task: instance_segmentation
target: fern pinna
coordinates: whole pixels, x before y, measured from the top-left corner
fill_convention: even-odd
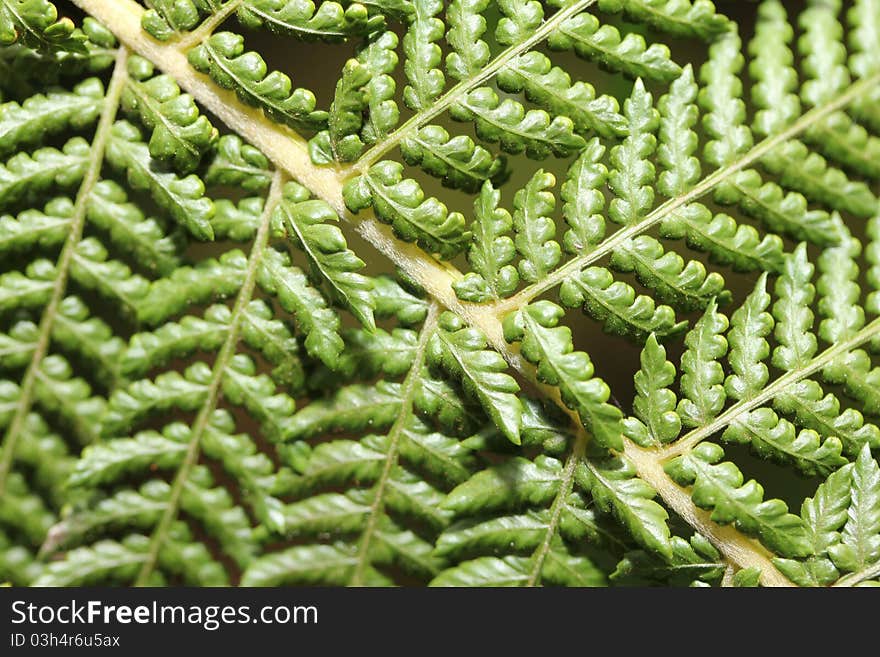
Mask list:
[[[875,0],[740,3],[700,0],[383,0],[352,2],[290,0],[0,1],[0,369],[0,580],[23,585],[148,584],[853,586],[880,582],[880,374],[874,363],[880,342],[880,169],[880,3]],[[306,54],[315,42],[340,55],[329,93],[295,86],[309,62],[296,56],[289,71],[274,70],[259,51],[270,37]],[[615,343],[619,370],[634,352],[632,393],[599,352]]]

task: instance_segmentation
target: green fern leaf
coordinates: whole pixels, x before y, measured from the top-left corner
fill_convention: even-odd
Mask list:
[[[263,109],[273,120],[304,129],[314,129],[322,127],[327,118],[325,113],[315,111],[316,99],[310,91],[303,89],[293,89],[290,79],[282,73],[275,71],[267,74],[266,64],[260,55],[251,51],[245,51],[243,39],[236,34],[224,32],[212,35],[209,39],[189,52],[188,59],[196,69],[209,75],[222,87],[233,90],[242,101]]]
[[[459,80],[468,78],[479,72],[489,59],[490,55],[489,47],[481,37],[486,32],[486,21],[482,14],[489,4],[489,0],[452,0],[447,10],[447,21],[450,26],[446,34],[446,39],[454,51],[446,56],[446,67],[449,75]]]
[[[65,144],[61,150],[49,147],[39,149],[31,156],[25,153],[18,153],[8,160],[5,165],[0,165],[0,200],[6,205],[34,200],[44,194],[48,188],[56,185],[62,188],[69,188],[77,184],[84,174],[88,162],[89,152],[88,144],[82,138],[74,137]]]
[[[879,468],[866,445],[854,463],[846,465],[830,475],[819,487],[814,497],[806,500],[802,508],[802,516],[807,527],[813,548],[813,555],[804,560],[778,559],[776,565],[794,581],[802,586],[837,585],[857,585],[875,579],[877,574],[877,562],[880,557],[880,530],[877,499]]]
[[[880,580],[877,449],[880,444],[880,216],[875,186],[880,173],[880,14],[878,0],[741,3],[733,13],[707,0],[363,0],[359,2],[288,0],[75,0],[76,10],[43,0],[0,0],[0,423],[0,580],[17,585],[265,585],[864,586]],[[788,474],[818,480],[810,498]]]
[[[215,143],[215,151],[205,174],[205,182],[209,185],[238,185],[250,192],[257,192],[267,190],[271,182],[271,174],[268,161],[264,155],[255,148],[245,143],[235,135],[224,135]]]
[[[404,90],[404,101],[409,108],[417,111],[423,109],[441,94],[445,85],[445,79],[442,72],[438,67],[441,61],[442,55],[440,48],[434,43],[443,37],[445,25],[435,16],[442,10],[442,3],[435,0],[411,0],[414,9],[409,29],[403,39],[403,49],[406,56],[405,71],[410,84]]]
[[[611,394],[604,382],[593,378],[593,367],[586,352],[574,352],[570,329],[557,326],[564,312],[560,307],[545,300],[527,307],[505,319],[505,338],[510,342],[519,341],[525,358],[538,366],[538,377],[545,383],[559,387],[563,400],[568,407],[577,412],[598,443],[605,447],[621,450],[623,446],[619,424],[620,414],[618,410],[606,402]]]
[[[694,485],[693,497],[696,505],[712,510],[712,518],[717,522],[724,523],[735,522],[743,531],[757,536],[769,547],[784,556],[804,556],[810,553],[808,537],[802,521],[788,512],[785,504],[779,500],[764,500],[762,487],[753,480],[744,484],[742,474],[732,462],[719,463],[725,454],[721,448],[711,443],[703,443],[695,448],[689,455],[670,462],[666,467],[667,472],[681,485]]]
[[[569,169],[564,183],[561,188],[561,196],[564,201],[563,214],[568,227],[563,238],[563,247],[567,253],[577,254],[596,244],[604,236],[605,222],[601,212],[606,202],[600,188],[608,177],[608,169],[600,162],[605,150],[598,139],[592,139]]]
[[[630,530],[637,541],[649,549],[667,558],[671,558],[670,534],[666,521],[668,517],[666,511],[653,500],[656,493],[650,486],[636,477],[631,465],[624,459],[613,459],[605,462],[581,466],[576,475],[581,486],[591,493],[597,504],[606,512],[610,511]]]
[[[643,21],[671,34],[690,37],[696,37],[710,41],[731,28],[731,21],[716,11],[712,3],[699,0],[680,2],[673,0],[638,0],[634,2],[623,2],[619,0],[599,0],[600,10],[611,12],[623,11],[635,21]]]
[[[444,257],[451,257],[461,250],[467,237],[464,218],[461,214],[454,212],[450,213],[440,201],[433,197],[425,199],[420,186],[415,180],[402,178],[402,166],[393,162],[382,162],[372,167],[370,171],[348,183],[344,192],[346,204],[353,211],[359,211],[372,205],[380,218],[394,227],[396,234],[406,241],[415,241],[421,246]]]
[[[841,542],[828,548],[830,557],[841,570],[852,572],[858,571],[872,565],[880,559],[880,494],[880,468],[868,449],[864,446],[852,467],[851,475],[850,502],[847,514],[847,519],[840,532]]]
[[[515,244],[521,258],[518,265],[521,278],[527,282],[534,282],[543,278],[558,265],[561,254],[561,249],[558,243],[552,239],[555,235],[555,227],[549,217],[555,209],[555,196],[546,190],[555,185],[555,177],[539,169],[523,189],[516,193],[514,200],[513,227],[516,235]]]
[[[617,29],[610,25],[602,25],[595,16],[587,13],[581,13],[565,21],[550,37],[548,43],[552,49],[572,49],[581,57],[595,61],[609,70],[621,72],[634,78],[638,77],[668,82],[680,73],[680,68],[671,58],[668,48],[659,44],[646,45],[645,40],[639,35],[630,33],[622,37]]]
[[[264,27],[272,32],[306,39],[333,42],[341,41],[349,37],[369,33],[383,24],[380,16],[370,16],[365,6],[360,3],[351,3],[346,7],[336,2],[323,2],[316,8],[313,3],[306,3],[289,0],[248,0],[240,5],[236,15],[243,25],[252,29]]]
[[[468,251],[468,260],[475,271],[468,274],[454,284],[455,293],[463,300],[478,302],[507,297],[515,290],[519,282],[519,274],[513,264],[517,248],[509,235],[512,231],[513,221],[509,211],[499,207],[500,194],[488,180],[483,186],[479,197],[474,204],[473,244]]]
[[[513,508],[522,504],[539,504],[551,502],[557,492],[561,475],[561,465],[556,459],[542,458],[532,461],[518,457],[499,466],[487,468],[454,489],[443,502],[443,507],[457,514],[469,512],[488,512]]]
[[[343,348],[343,341],[339,334],[339,321],[337,316],[329,309],[325,300],[309,283],[305,274],[296,267],[291,267],[287,256],[271,248],[265,254],[258,276],[259,283],[268,292],[277,296],[280,304],[289,312],[293,313],[298,324],[306,334],[305,345],[308,352],[315,357],[332,366],[335,362]]]
[[[662,335],[676,333],[685,327],[684,322],[676,322],[675,313],[669,306],[656,306],[651,297],[644,295],[637,295],[633,287],[621,281],[616,281],[609,270],[599,267],[591,267],[564,281],[560,290],[560,298],[564,306],[572,308],[582,307],[585,311],[603,324],[607,332],[641,339],[653,332]]]
[[[149,144],[151,156],[161,161],[173,164],[175,168],[185,173],[192,171],[196,167],[216,136],[216,130],[205,116],[199,114],[198,108],[189,96],[181,93],[173,78],[163,75],[156,76],[151,62],[134,56],[128,63],[131,78],[122,95],[121,105],[126,112],[137,116],[146,127],[153,130]]]
[[[397,104],[394,100],[396,84],[391,74],[397,66],[398,58],[395,51],[398,41],[395,33],[387,32],[363,50],[358,56],[373,72],[372,78],[367,84],[367,94],[369,115],[364,124],[361,135],[365,143],[372,144],[385,138],[397,124],[400,118]]]
[[[558,157],[566,157],[578,151],[584,144],[583,139],[575,133],[572,120],[563,116],[552,116],[543,110],[526,110],[522,104],[510,98],[501,99],[495,91],[488,87],[482,87],[471,92],[450,110],[453,119],[460,121],[475,122],[477,135],[483,140],[490,143],[498,143],[505,152],[515,154],[523,152],[529,157],[535,159],[544,159],[552,154]]]
[[[472,139],[463,135],[451,137],[447,131],[439,126],[426,126],[415,135],[406,139],[401,145],[402,154],[408,164],[421,166],[425,172],[442,179],[446,186],[470,190],[478,188],[484,181],[498,178],[504,170],[504,163],[502,159],[496,158],[487,150],[474,143]]]
[[[56,47],[78,52],[83,49],[82,38],[76,33],[73,21],[68,18],[59,18],[57,9],[52,3],[45,0],[4,0],[0,5],[0,45],[8,46],[20,41],[26,45]]]
[[[340,230],[328,222],[338,221],[338,217],[325,202],[309,199],[309,191],[295,183],[288,183],[284,191],[284,198],[276,210],[276,221],[281,224],[297,246],[306,252],[312,273],[331,287],[333,298],[342,301],[367,328],[374,328],[373,310],[374,304],[369,280],[356,272],[365,264],[350,251]]]
[[[609,177],[609,186],[617,197],[612,200],[609,210],[609,217],[617,223],[628,224],[637,221],[653,203],[654,197],[653,190],[650,185],[654,180],[655,168],[647,159],[656,149],[656,139],[653,133],[657,128],[659,116],[652,106],[652,98],[640,80],[636,80],[631,97],[624,103],[624,111],[628,121],[628,137],[619,145],[614,147],[611,152],[611,161],[614,167]]]
[[[612,137],[626,134],[627,127],[625,120],[620,114],[617,100],[609,96],[596,96],[596,90],[590,85],[580,81],[572,83],[570,77],[563,69],[553,66],[549,58],[538,52],[531,52],[515,59],[498,74],[498,85],[504,90],[511,93],[524,92],[528,99],[551,113],[571,119],[578,133],[593,132],[604,137]]]
[[[486,349],[486,339],[476,331],[465,326],[461,319],[447,313],[441,317],[440,329],[432,338],[429,346],[428,361],[441,367],[451,375],[462,380],[466,391],[478,400],[507,438],[516,445],[520,443],[521,418],[522,408],[519,400],[514,394],[520,390],[515,380],[504,372],[506,365],[498,354]]]
[[[210,223],[214,210],[212,202],[204,196],[204,184],[194,176],[180,178],[173,173],[155,170],[150,164],[150,153],[147,145],[141,141],[141,134],[134,125],[124,122],[120,122],[114,126],[107,150],[107,159],[114,166],[126,172],[129,183],[136,189],[150,191],[155,201],[198,238],[210,240],[214,237]]]
[[[678,412],[684,424],[691,426],[699,425],[712,419],[723,407],[726,397],[723,385],[723,370],[718,359],[726,354],[728,347],[728,341],[720,335],[728,328],[728,319],[722,314],[718,313],[714,303],[708,306],[705,312],[685,340],[688,349],[682,358],[682,368],[681,389],[683,397],[678,406]]]
[[[669,387],[676,379],[675,366],[666,359],[666,351],[653,334],[648,339],[641,355],[641,368],[634,378],[637,397],[632,404],[638,421],[634,423],[631,417],[626,423],[626,434],[640,444],[647,445],[668,442],[678,437],[681,431],[682,421],[675,409],[677,400],[675,393]]]
[[[48,93],[31,96],[21,105],[12,101],[3,105],[0,114],[0,155],[5,155],[27,144],[38,142],[47,134],[55,133],[70,129],[82,129],[96,121],[100,112],[104,95],[104,87],[98,79],[89,78],[75,86],[72,91],[61,89],[50,90]]]

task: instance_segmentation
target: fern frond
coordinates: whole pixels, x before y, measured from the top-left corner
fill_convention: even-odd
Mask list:
[[[8,160],[5,165],[0,165],[0,200],[5,206],[9,204],[34,201],[50,188],[56,186],[62,189],[68,189],[80,182],[88,165],[89,145],[83,138],[73,137],[60,150],[50,147],[38,149],[31,155],[22,152],[18,153]]]
[[[561,248],[553,238],[555,234],[555,227],[548,215],[552,214],[555,208],[555,196],[546,190],[555,185],[555,177],[540,169],[514,198],[513,227],[516,235],[515,242],[517,250],[521,257],[518,266],[521,278],[527,282],[533,282],[542,278],[558,264],[561,254]]]
[[[438,331],[433,335],[428,347],[428,362],[441,367],[453,377],[460,378],[467,393],[477,399],[491,418],[510,441],[516,444],[520,444],[521,416],[521,404],[515,394],[520,389],[515,380],[506,373],[507,365],[498,354],[488,350],[485,338],[479,332],[465,326],[461,319],[445,312],[441,317]]]
[[[444,505],[464,519],[451,526],[438,540],[437,553],[463,562],[445,571],[431,583],[435,586],[521,586],[540,580],[555,584],[589,586],[601,585],[605,581],[602,573],[587,556],[572,552],[557,533],[560,519],[547,510],[527,512],[521,515],[503,515],[483,521],[467,519],[468,515],[480,512],[504,511],[522,506],[549,504],[558,494],[561,483],[561,463],[548,457],[538,457],[534,462],[520,458],[509,461],[501,467],[489,467],[452,491]],[[568,513],[572,523],[582,522],[591,529],[596,528],[589,513],[575,497],[562,513]],[[508,556],[473,556],[513,552]]]
[[[414,179],[403,179],[403,168],[400,164],[388,161],[373,166],[368,172],[346,184],[344,192],[346,205],[354,212],[372,206],[380,219],[392,225],[396,234],[406,241],[413,241],[433,253],[438,253],[445,257],[451,257],[460,251],[467,236],[464,217],[460,213],[448,211],[445,205],[434,197],[425,198],[422,189]]]
[[[78,84],[70,92],[61,88],[48,91],[48,93],[31,96],[21,105],[12,101],[3,105],[0,111],[0,155],[5,155],[26,145],[42,141],[46,135],[72,129],[82,129],[96,121],[100,113],[104,96],[104,86],[97,78],[89,78]]]
[[[162,41],[167,40],[186,31],[193,30],[205,16],[216,12],[220,7],[222,0],[184,0],[180,3],[167,0],[157,0],[144,12],[141,18],[141,27],[155,38]]]
[[[309,199],[308,190],[294,183],[288,183],[284,191],[284,198],[278,205],[274,219],[290,237],[295,245],[306,253],[313,276],[331,287],[331,297],[345,304],[366,328],[374,328],[372,286],[369,280],[357,272],[365,264],[350,251],[340,230],[328,222],[338,222],[337,214],[325,202]]]
[[[668,306],[656,306],[651,297],[637,294],[633,287],[621,281],[616,281],[609,270],[599,267],[591,267],[564,281],[560,289],[560,299],[565,306],[571,308],[580,308],[604,324],[604,329],[610,333],[642,338],[653,332],[664,335],[674,333],[684,328],[684,324],[676,321],[674,310]]]
[[[404,90],[404,101],[409,108],[417,111],[422,109],[434,100],[442,93],[445,83],[443,72],[438,68],[442,54],[440,48],[434,43],[443,37],[445,29],[443,22],[435,16],[442,10],[442,3],[435,0],[412,0],[413,12],[409,28],[403,39],[403,49],[406,59],[404,68],[409,83]]]
[[[488,180],[483,186],[479,197],[474,204],[475,220],[473,230],[473,244],[468,251],[468,260],[475,271],[468,274],[454,285],[456,293],[463,300],[482,302],[493,298],[497,299],[509,296],[519,284],[519,274],[513,264],[517,247],[509,235],[513,227],[512,217],[508,211],[499,207],[500,194]]]
[[[673,198],[683,193],[693,186],[700,176],[700,163],[693,154],[697,145],[697,135],[692,129],[697,120],[698,112],[694,102],[698,93],[692,69],[689,65],[683,70],[682,75],[672,82],[668,94],[662,97],[658,105],[660,116],[658,159],[663,169],[658,179],[658,189],[662,194]]]
[[[570,77],[563,69],[553,66],[551,60],[541,53],[533,51],[517,58],[499,73],[497,80],[499,87],[510,93],[524,92],[527,98],[549,112],[571,119],[577,132],[593,132],[604,137],[612,137],[626,134],[626,122],[620,114],[617,100],[609,95],[596,97],[596,90],[590,85],[581,81],[572,83]]]
[[[876,25],[876,7],[873,2],[860,0],[846,13],[850,29],[848,37],[848,45],[852,54],[847,63],[854,77],[858,79],[863,79],[877,73],[880,69],[877,62],[874,47],[880,40]],[[862,98],[855,100],[851,108],[852,115],[876,132],[878,125],[878,116],[871,105],[878,99],[878,91],[874,87]]]
[[[804,30],[803,36],[798,40],[798,47],[804,59],[803,67],[809,78],[802,86],[801,97],[804,103],[810,106],[816,106],[828,101],[838,94],[851,83],[849,71],[846,66],[846,48],[842,42],[843,30],[831,7],[817,5],[810,7],[800,15],[799,21]],[[831,115],[807,132],[805,138],[818,148],[826,157],[857,173],[868,176],[877,176],[876,158],[880,153],[880,140],[870,135],[842,111]]]
[[[174,270],[169,276],[149,282],[144,295],[134,305],[137,312],[137,318],[146,325],[158,324],[181,312],[194,303],[204,303],[216,298],[225,298],[233,295],[239,289],[244,278],[246,267],[246,258],[240,250],[234,249],[222,254],[218,259],[210,258],[205,259],[192,266],[181,266]]]
[[[553,117],[543,110],[526,110],[523,105],[510,98],[502,100],[492,88],[485,87],[473,91],[452,109],[452,117],[458,121],[475,121],[477,135],[486,142],[499,144],[503,151],[514,154],[524,152],[529,158],[543,159],[552,154],[558,157],[566,157],[583,147],[583,139],[574,132],[574,125],[570,118],[559,116]]]
[[[136,204],[130,202],[128,196],[123,188],[111,181],[105,180],[97,183],[92,191],[87,207],[87,219],[96,227],[106,232],[114,245],[124,252],[128,252],[137,264],[149,271],[168,276],[180,263],[178,240],[174,234],[167,235],[158,220],[153,217],[145,217]]]
[[[850,488],[850,503],[846,521],[841,532],[841,546],[829,546],[829,553],[835,563],[842,571],[856,573],[874,565],[880,557],[880,496],[878,496],[878,483],[880,483],[880,468],[868,449],[864,447],[852,467],[852,482]]]
[[[612,201],[609,210],[609,216],[613,221],[623,224],[634,223],[653,203],[654,198],[653,189],[647,184],[654,181],[655,171],[654,166],[646,159],[655,151],[656,141],[655,132],[659,122],[659,114],[652,106],[652,98],[641,81],[637,79],[630,97],[624,104],[624,111],[627,119],[628,129],[627,138],[619,145],[614,147],[609,155],[614,166],[609,175],[609,186],[616,196]]]
[[[75,51],[83,49],[81,36],[76,33],[73,21],[65,17],[59,18],[57,9],[52,3],[45,0],[4,0],[0,6],[0,44],[8,46],[20,41],[26,45],[54,47]]]
[[[259,284],[270,294],[276,295],[280,304],[295,316],[297,323],[306,334],[305,345],[310,354],[331,365],[338,357],[343,347],[342,339],[339,335],[339,319],[328,307],[326,302],[317,290],[311,286],[306,276],[300,269],[290,266],[289,257],[273,249],[268,249],[264,257],[258,275]]]
[[[692,496],[698,506],[712,510],[712,519],[720,523],[735,522],[742,531],[755,535],[771,549],[785,556],[804,556],[810,552],[805,529],[799,518],[787,512],[787,506],[780,500],[764,500],[762,487],[754,481],[744,482],[743,475],[735,465],[728,461],[719,463],[724,456],[723,450],[717,445],[707,442],[699,445],[687,455],[672,461],[666,466],[667,471],[678,484],[693,486]]]
[[[575,475],[580,486],[591,494],[598,507],[606,512],[610,512],[630,531],[637,542],[667,559],[671,558],[670,531],[667,524],[668,514],[654,499],[656,492],[652,487],[638,478],[632,465],[624,458],[615,458],[607,461],[586,462],[578,466],[578,471]]]
[[[348,3],[347,8],[336,2],[322,2],[316,8],[314,3],[305,3],[292,0],[248,0],[240,4],[236,15],[241,24],[251,29],[264,28],[272,32],[291,36],[306,40],[340,41],[352,36],[369,34],[382,25],[382,16],[370,16],[363,3]]]
[[[599,6],[603,11],[614,12],[622,11],[637,22],[644,22],[666,32],[679,36],[693,36],[706,40],[713,40],[731,29],[731,21],[716,11],[712,3],[699,0],[680,2],[673,0],[637,0],[633,2],[623,2],[619,0],[599,0]]]
[[[489,0],[453,0],[447,10],[447,21],[450,26],[446,34],[446,39],[454,51],[447,55],[446,66],[448,73],[457,80],[467,79],[477,74],[490,59],[490,50],[488,44],[481,38],[488,27],[483,14],[489,4]]]
[[[593,139],[587,145],[581,154],[570,167],[560,193],[564,201],[563,214],[568,228],[563,238],[563,245],[566,253],[577,254],[596,244],[604,237],[605,224],[602,212],[605,202],[602,192],[602,186],[608,175],[608,170],[601,160],[606,148],[597,139]]]
[[[448,132],[439,126],[426,126],[415,135],[404,140],[401,144],[402,155],[408,164],[419,165],[428,173],[442,179],[447,186],[468,190],[475,189],[484,181],[496,179],[504,172],[504,161],[493,156],[489,151],[474,143],[472,139],[463,135],[451,138]]]
[[[766,3],[758,24],[759,29],[751,46],[752,53],[766,53],[757,56],[752,67],[752,74],[761,82],[767,81],[765,86],[758,84],[753,91],[753,98],[761,111],[756,115],[755,128],[760,134],[771,135],[778,132],[793,121],[800,113],[800,101],[793,92],[797,84],[797,74],[792,65],[793,56],[789,46],[793,32],[785,17],[785,12],[778,3]],[[868,188],[859,181],[852,181],[840,170],[829,166],[825,159],[817,153],[811,153],[804,144],[794,140],[768,154],[763,161],[769,172],[780,176],[783,183],[810,198],[829,205],[833,209],[850,212],[867,217],[872,214],[876,200]],[[815,83],[813,89],[821,89],[824,85]],[[775,41],[774,45],[764,48],[771,40]],[[800,163],[799,168],[791,165],[796,161]],[[821,54],[817,63],[825,61]],[[813,9],[814,14],[821,9]]]
[[[537,365],[539,379],[550,385],[559,387],[563,400],[571,409],[576,411],[600,446],[615,449],[622,449],[619,411],[607,403],[611,392],[601,380],[593,379],[593,367],[586,352],[574,352],[570,329],[557,325],[564,311],[553,303],[544,301],[526,307],[517,313],[508,316],[505,321],[505,338],[510,342],[522,342],[522,352],[525,358]]]
[[[205,181],[207,185],[228,185],[239,186],[249,192],[261,192],[267,190],[271,183],[271,173],[268,160],[259,150],[244,142],[235,135],[224,135],[218,139],[207,170],[205,174]]]
[[[388,584],[387,568],[395,565],[422,579],[435,575],[442,562],[431,554],[433,543],[425,539],[426,530],[434,535],[448,523],[448,513],[438,508],[445,494],[434,481],[459,481],[469,476],[473,458],[458,440],[439,433],[415,415],[429,343],[437,334],[437,309],[432,307],[422,328],[402,383],[381,382],[376,386],[358,384],[339,386],[329,398],[315,401],[291,415],[284,438],[291,442],[284,457],[296,473],[288,488],[297,498],[284,506],[285,530],[288,535],[331,543],[309,543],[262,556],[244,572],[243,582],[261,586],[282,583]],[[311,446],[308,442],[330,433],[359,433],[378,430],[357,440],[335,439]],[[339,566],[314,568],[313,555],[320,555]],[[302,563],[312,564],[303,570]]]
[[[629,463],[621,460],[614,464],[601,456],[588,458],[575,446],[564,465],[558,459],[543,454],[531,459],[514,456],[478,472],[451,492],[444,503],[458,519],[439,538],[435,552],[459,562],[434,580],[433,585],[503,586],[531,586],[541,583],[575,586],[605,585],[605,574],[599,565],[623,546],[626,540],[615,528],[609,516],[597,511],[614,514],[652,549],[667,554],[671,552],[665,510],[650,499],[655,495],[653,489],[636,478]],[[524,422],[524,438],[538,427],[545,447],[553,445],[565,452],[571,437],[563,424],[534,405],[526,403],[527,415],[537,414]]]
[[[850,468],[847,457],[864,454],[877,439],[877,428],[852,409],[842,413],[839,400],[808,377],[818,375],[831,382],[851,378],[845,390],[870,408],[873,403],[869,387],[858,378],[874,376],[866,368],[867,358],[857,346],[873,332],[864,330],[864,316],[853,306],[860,295],[859,286],[851,280],[857,270],[851,259],[859,243],[846,236],[843,245],[827,249],[821,259],[819,311],[827,317],[819,326],[818,337],[832,345],[826,352],[817,352],[817,335],[812,333],[814,289],[810,282],[813,271],[803,246],[787,258],[785,269],[776,286],[777,301],[769,314],[770,300],[763,276],[754,291],[728,322],[712,306],[685,340],[689,348],[682,360],[681,390],[685,397],[674,412],[675,395],[668,387],[674,380],[674,368],[651,341],[644,353],[639,394],[646,400],[650,393],[662,406],[655,411],[640,401],[636,406],[639,418],[627,420],[632,438],[641,444],[671,443],[664,453],[676,456],[666,464],[666,470],[679,484],[693,486],[692,495],[697,506],[711,510],[715,522],[733,522],[744,532],[755,535],[784,560],[779,563],[784,572],[800,583],[828,583],[830,564],[821,561],[822,549],[811,548],[805,528],[807,505],[802,521],[789,514],[780,500],[764,501],[761,486],[753,481],[744,484],[743,476],[733,463],[724,461],[721,447],[701,441],[720,430],[722,441],[749,444],[758,456],[793,465],[807,475],[835,476],[835,470]],[[772,363],[786,374],[769,382],[770,336],[775,326],[776,345]],[[681,425],[695,427],[675,443]],[[724,359],[731,370],[722,388]],[[807,565],[790,561],[792,557],[809,557]],[[779,417],[775,411],[785,413],[791,420]],[[725,409],[727,396],[735,402]]]
[[[153,130],[149,141],[150,155],[157,160],[171,164],[180,171],[187,173],[195,168],[217,135],[217,131],[206,117],[200,113],[190,96],[181,93],[173,78],[166,75],[154,75],[154,68],[150,62],[138,57],[132,57],[128,64],[131,78],[124,91],[121,100],[123,110],[139,118],[146,128]]]
[[[316,101],[313,92],[301,88],[293,89],[291,80],[285,74],[275,71],[267,72],[267,66],[260,55],[252,51],[246,51],[243,38],[231,32],[222,32],[213,35],[188,53],[188,59],[194,68],[209,75],[221,87],[233,90],[243,102],[261,108],[274,120],[300,129],[313,130],[322,127],[326,120],[326,113],[315,110]]]
[[[99,541],[92,546],[73,549],[66,560],[53,562],[34,582],[34,586],[84,586],[108,581],[120,584],[130,581],[149,558],[150,538],[139,534],[131,534],[121,541]],[[162,555],[162,565],[166,572],[179,577],[181,581],[194,586],[221,586],[229,583],[221,564],[213,559],[205,546],[195,541],[184,523],[176,523],[169,532],[172,536],[167,549]],[[168,584],[168,579],[161,572],[147,581],[152,585]]]
[[[444,506],[455,513],[474,512],[489,512],[513,508],[522,504],[532,503],[536,504],[547,503],[553,499],[558,488],[562,466],[558,460],[547,458],[538,458],[533,461],[519,457],[496,467],[484,470],[460,485],[445,501]]]
[[[734,21],[708,0],[502,0],[315,2],[295,0],[73,0],[87,17],[78,28],[45,0],[0,0],[0,313],[0,578],[19,584],[537,584],[854,585],[877,581],[877,469],[880,224],[875,184],[880,174],[880,16],[876,0],[744,5]],[[808,500],[785,475],[826,479]],[[298,49],[281,72],[266,39]],[[633,404],[625,377],[636,368]],[[314,92],[293,83],[322,78]],[[803,506],[799,517],[774,495]]]
[[[846,465],[830,475],[818,488],[814,497],[806,500],[803,505],[801,515],[812,545],[811,556],[804,560],[779,559],[775,562],[793,581],[804,586],[830,585],[852,586],[875,579],[878,574],[878,547],[880,543],[880,530],[878,510],[878,464],[865,445],[854,463]]]
[[[203,182],[193,175],[182,178],[171,172],[157,170],[151,163],[151,154],[148,146],[143,143],[141,134],[131,123],[119,122],[114,126],[111,137],[108,141],[106,156],[111,165],[125,172],[129,183],[135,190],[148,190],[156,202],[197,238],[209,240],[213,238],[213,232],[210,221],[214,213],[213,203],[204,195],[205,191]]]
[[[396,85],[392,75],[399,61],[395,51],[398,44],[397,35],[392,32],[386,32],[361,51],[358,56],[372,72],[371,80],[367,83],[368,120],[364,122],[361,135],[366,144],[372,144],[385,138],[398,123],[400,116],[397,104],[394,100]]]
[[[612,71],[618,71],[634,78],[645,78],[668,82],[679,74],[681,69],[672,59],[668,48],[660,44],[652,44],[648,46],[642,36],[632,33],[622,36],[616,28],[610,25],[602,25],[596,17],[587,13],[581,13],[562,23],[550,37],[548,43],[551,48],[563,50],[573,49],[579,56],[591,60]]]

